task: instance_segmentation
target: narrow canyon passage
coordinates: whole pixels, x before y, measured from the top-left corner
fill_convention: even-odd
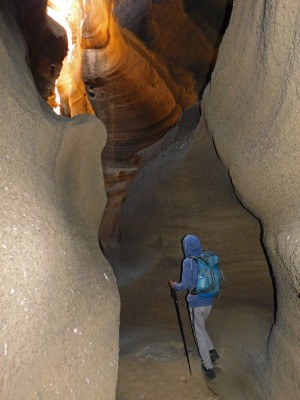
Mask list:
[[[221,356],[221,361],[216,370],[218,381],[209,385],[211,390],[222,398],[234,400],[261,398],[262,373],[265,367],[267,341],[273,320],[274,309],[273,300],[273,288],[268,266],[260,242],[260,226],[254,217],[243,208],[235,196],[227,174],[220,162],[203,120],[194,133],[186,131],[187,136],[164,152],[139,173],[125,202],[121,225],[121,252],[119,264],[115,269],[121,297],[121,325],[120,360],[118,390],[119,399],[182,399],[217,398],[209,391],[201,371],[201,364],[191,332],[183,293],[179,294],[180,307],[191,358],[193,377],[190,377],[181,339],[174,306],[168,286],[168,279],[179,280],[182,256],[181,239],[187,233],[197,234],[202,240],[205,248],[213,248],[221,258],[226,280],[220,297],[216,301],[207,326]]]
[[[289,0],[284,4],[263,1],[199,0],[3,0],[0,4],[0,38],[1,74],[0,114],[1,124],[0,169],[2,179],[0,292],[3,309],[0,343],[0,399],[74,400],[218,400],[288,400],[300,397],[299,298],[300,139],[299,84],[300,41],[299,28],[300,2]],[[213,250],[219,255],[225,278],[220,297],[216,301],[208,321],[208,330],[220,355],[215,382],[205,380],[190,326],[184,292],[177,293],[192,367],[190,376],[168,280],[180,281],[183,254],[181,240],[187,233],[199,236],[204,248]]]
[[[265,355],[265,343],[273,319],[272,288],[267,266],[259,241],[260,233],[258,224],[240,205],[233,194],[230,182],[217,157],[212,143],[203,127],[197,129],[192,142],[192,133],[185,125],[197,126],[199,116],[195,111],[199,103],[178,128],[182,139],[158,157],[154,149],[155,160],[142,170],[126,200],[121,229],[120,253],[116,256],[116,243],[111,250],[107,244],[116,242],[120,215],[120,204],[126,196],[126,189],[136,170],[130,159],[130,153],[136,153],[155,141],[175,122],[180,112],[180,102],[175,93],[181,91],[172,83],[164,84],[169,78],[160,65],[135,38],[124,31],[122,37],[104,2],[98,2],[101,12],[98,19],[89,14],[88,30],[84,34],[83,79],[92,109],[104,122],[108,131],[108,140],[102,156],[108,203],[101,225],[100,237],[120,285],[121,303],[120,360],[118,397],[132,400],[140,398],[167,398],[172,387],[172,398],[182,398],[188,384],[191,400],[207,390],[206,384],[200,372],[200,364],[190,331],[183,295],[181,304],[189,346],[192,350],[195,378],[182,382],[179,377],[186,376],[176,318],[166,282],[172,277],[179,278],[181,256],[179,243],[183,235],[191,230],[199,235],[207,245],[216,249],[224,263],[227,282],[210,321],[216,342],[224,359],[219,382],[215,388],[218,393],[230,398],[247,396],[244,385],[246,380],[250,398],[257,392],[256,375],[249,372],[250,368],[263,364]],[[201,38],[204,58],[211,57],[209,46]],[[201,85],[207,66],[197,70]],[[121,5],[115,12],[121,22],[124,18]],[[78,112],[76,103],[72,101],[71,114]],[[149,85],[157,87],[149,92]],[[110,31],[110,38],[103,32]],[[128,102],[124,108],[122,99]],[[141,376],[135,377],[138,369]],[[102,33],[98,34],[98,24]]]

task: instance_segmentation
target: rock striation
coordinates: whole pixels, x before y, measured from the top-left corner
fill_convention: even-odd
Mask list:
[[[175,125],[182,110],[194,103],[207,81],[216,56],[221,27],[227,22],[225,1],[212,1],[209,7],[203,7],[196,2],[175,0],[168,2],[143,1],[139,2],[102,0],[74,1],[68,19],[72,35],[72,56],[65,60],[68,48],[66,32],[46,12],[47,1],[43,0],[38,6],[32,1],[19,1],[15,6],[19,23],[28,47],[28,61],[39,91],[52,107],[58,107],[63,115],[73,117],[79,114],[96,114],[105,124],[108,136],[103,156],[105,186],[108,199],[100,230],[100,238],[104,248],[115,247],[119,236],[119,216],[129,187],[136,172],[136,154],[156,142]],[[60,97],[58,104],[54,91],[55,80]],[[48,5],[56,8],[54,2],[48,0]]]
[[[110,1],[90,1],[90,8],[83,27],[83,55],[82,74],[92,107],[96,114],[105,124],[108,134],[107,144],[103,154],[104,173],[108,202],[100,229],[100,240],[108,256],[110,247],[113,254],[119,238],[119,220],[122,206],[137,168],[136,162],[138,158],[137,154],[163,137],[176,123],[182,110],[196,101],[198,94],[197,86],[204,85],[216,54],[216,42],[220,30],[210,28],[208,37],[185,12],[183,5],[180,1],[172,1],[172,11],[170,15],[170,4],[165,3],[120,1],[114,3],[114,10]],[[146,17],[147,21],[143,31],[146,35],[142,35],[140,28]],[[224,5],[219,6],[220,13],[224,18]],[[189,57],[185,44],[189,40]]]
[[[108,201],[105,214],[101,224],[100,237],[103,247],[113,246],[119,238],[118,220],[123,202],[127,195],[127,191],[136,171],[136,167],[133,163],[133,158],[136,153],[157,141],[174,126],[181,112],[183,106],[195,100],[195,94],[183,88],[174,81],[167,70],[154,54],[149,51],[145,45],[127,30],[119,27],[112,12],[112,3],[104,1],[94,1],[89,4],[93,8],[87,14],[83,28],[83,42],[82,77],[85,84],[92,108],[106,126],[108,135],[107,144],[102,156]],[[99,13],[94,12],[101,9]]]

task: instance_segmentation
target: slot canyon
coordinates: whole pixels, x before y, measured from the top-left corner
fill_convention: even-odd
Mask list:
[[[300,398],[300,50],[300,4],[298,0],[255,0],[1,0],[0,5],[0,53],[1,57],[0,94],[1,135],[0,144],[1,198],[1,264],[0,399],[7,400],[287,400]],[[199,236],[204,248],[214,250],[220,258],[225,280],[207,323],[208,330],[220,355],[214,382],[205,378],[190,325],[184,292],[177,292],[192,374],[190,374],[168,280],[180,281],[183,254],[181,240],[187,233]]]

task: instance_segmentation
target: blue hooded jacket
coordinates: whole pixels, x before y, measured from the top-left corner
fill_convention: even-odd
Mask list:
[[[174,285],[175,289],[179,291],[186,290],[190,290],[195,288],[197,280],[198,272],[198,264],[196,260],[189,257],[193,256],[198,257],[202,251],[202,246],[200,240],[196,236],[190,235],[186,235],[183,240],[183,248],[185,256],[183,263],[183,268],[181,282]],[[208,306],[213,304],[213,298],[202,298],[196,295],[188,294],[187,299],[190,308]]]

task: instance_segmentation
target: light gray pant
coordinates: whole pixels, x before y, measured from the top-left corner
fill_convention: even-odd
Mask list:
[[[206,369],[210,369],[213,367],[212,364],[209,351],[215,348],[206,330],[205,325],[207,319],[213,306],[209,305],[211,306],[197,307],[193,308],[189,308],[192,326],[193,331],[198,347],[201,358],[203,364]]]

